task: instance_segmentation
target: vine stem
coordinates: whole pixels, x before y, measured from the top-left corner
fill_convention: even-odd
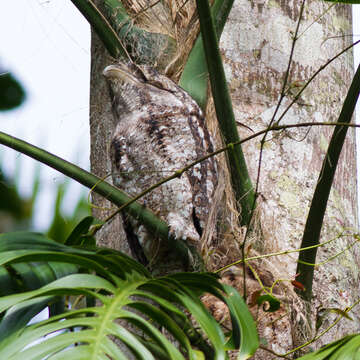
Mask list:
[[[106,182],[102,179],[61,158],[31,144],[2,132],[0,132],[0,144],[7,146],[47,165],[78,182],[120,207],[109,218],[113,217],[120,211],[125,211],[130,215],[137,219],[150,231],[157,233],[162,240],[168,241],[173,239],[169,239],[168,225],[163,221],[157,217],[148,209],[144,206],[136,202],[143,196],[164,183],[180,176],[192,167],[205,160],[226,151],[235,145],[242,144],[266,133],[270,131],[280,131],[292,128],[315,126],[333,126],[340,125],[350,127],[360,127],[359,125],[348,123],[346,124],[334,122],[319,122],[317,123],[309,122],[285,125],[274,125],[249,136],[235,143],[231,143],[226,146],[211,153],[179,170],[172,175],[155,184],[132,199],[122,191]]]
[[[318,266],[322,265],[327,262],[339,256],[348,250],[358,242],[360,241],[360,236],[357,234],[349,234],[347,235],[340,235],[336,237],[321,243],[303,248],[290,250],[285,250],[272,253],[264,254],[245,258],[245,260],[241,259],[234,262],[214,271],[216,273],[220,273],[233,266],[243,263],[245,261],[246,263],[250,261],[255,260],[267,258],[277,256],[287,255],[292,253],[296,253],[307,250],[324,246],[339,239],[339,238],[347,236],[355,237],[357,239],[351,245],[347,247],[343,250],[331,257],[325,261],[317,264],[310,264],[308,265]]]
[[[278,131],[285,130],[291,128],[305,127],[318,126],[330,126],[343,125],[342,123],[332,122],[306,122],[302,123],[283,125],[275,125],[267,128],[251,135],[235,143],[230,143],[226,146],[219,149],[203,157],[188,165],[183,168],[176,171],[171,175],[163,179],[157,183],[151,186],[140,193],[127,202],[121,205],[118,209],[108,216],[104,223],[111,220],[115,216],[122,211],[128,206],[140,199],[144,196],[163,184],[176,178],[180,177],[187,171],[196,165],[212,157],[231,149],[236,145],[242,144],[266,133],[273,131]],[[344,124],[344,126],[355,127],[360,127],[360,125],[352,124]],[[96,231],[100,230],[100,229],[104,224],[98,227]],[[94,186],[92,191],[96,192]]]

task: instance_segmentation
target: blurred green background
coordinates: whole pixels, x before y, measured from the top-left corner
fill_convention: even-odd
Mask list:
[[[34,229],[33,215],[34,215],[34,209],[41,187],[41,165],[37,166],[33,176],[30,179],[22,170],[20,157],[16,159],[16,170],[14,174],[5,174],[2,164],[5,159],[0,150],[0,233],[21,230],[30,230]],[[56,185],[56,199],[53,205],[52,211],[48,214],[51,220],[51,224],[48,229],[42,229],[50,238],[63,243],[78,222],[84,217],[90,214],[90,207],[85,192],[76,199],[70,199],[73,205],[73,209],[71,213],[65,213],[63,209],[64,199],[68,189],[69,181],[63,180]],[[22,105],[26,99],[26,91],[20,82],[9,72],[0,69],[0,111],[11,111]],[[24,175],[32,186],[31,196],[23,197],[19,189],[19,178]]]

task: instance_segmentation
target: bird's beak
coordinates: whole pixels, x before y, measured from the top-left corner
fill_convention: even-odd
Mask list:
[[[118,65],[109,65],[103,70],[103,74],[106,78],[110,80],[113,79],[117,79],[124,82],[125,83],[130,83],[137,84],[137,86],[140,82],[138,78],[137,78],[133,75],[126,69]]]

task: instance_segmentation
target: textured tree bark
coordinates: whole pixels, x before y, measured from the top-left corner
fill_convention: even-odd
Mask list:
[[[281,0],[236,0],[220,43],[237,121],[256,131],[266,128],[275,109],[279,97],[300,10],[300,0],[285,1]],[[328,127],[314,127],[310,129],[305,128],[269,134],[264,145],[256,217],[257,230],[248,243],[249,256],[259,253],[298,249],[308,210],[332,129]],[[317,308],[345,308],[357,300],[359,292],[358,252],[354,247],[329,262],[316,268],[313,301],[310,307],[299,300],[289,282],[283,282],[274,291],[282,300],[282,306],[279,311],[269,315],[260,309],[254,316],[258,319],[260,336],[267,339],[267,347],[276,352],[283,353],[298,345],[314,333],[313,325]],[[351,43],[351,6],[336,5],[326,12],[330,5],[319,0],[313,0],[306,3],[292,62],[289,80],[290,88],[280,109],[279,115],[290,102],[299,88],[319,67]],[[328,204],[326,218],[322,233],[321,242],[336,239],[319,250],[317,262],[324,261],[353,243],[355,239],[351,235],[357,228],[356,166],[355,159],[355,132],[350,128],[342,154]],[[332,63],[321,72],[279,124],[307,122],[336,121],[353,74],[352,53],[348,52]],[[91,170],[100,177],[110,173],[108,146],[113,127],[107,88],[101,74],[103,69],[110,61],[95,34],[92,35],[92,45],[90,126],[91,132]],[[297,254],[293,253],[268,259],[253,265],[264,284],[270,287],[273,280],[282,279],[294,280]],[[129,252],[120,219],[116,219],[99,234],[98,243]],[[167,33],[178,40],[178,49],[168,69],[171,74],[177,76],[186,58],[187,49],[183,49],[180,34],[186,34],[186,29],[196,29],[192,21],[177,21],[177,28]],[[344,319],[316,343],[315,347],[355,331],[359,331],[360,321],[356,313],[351,313],[352,321]],[[255,184],[258,169],[260,139],[245,143],[244,148],[248,168]],[[242,242],[232,229],[226,231],[215,251],[227,254],[226,244]],[[94,216],[104,218],[111,204],[94,195],[93,200],[95,204]],[[239,125],[238,129],[242,138],[253,134],[246,127]],[[259,350],[258,359],[274,358],[272,354]],[[329,315],[320,329],[331,324],[336,315]],[[261,287],[249,285],[249,296]],[[96,4],[102,9],[103,0],[96,0]],[[210,263],[216,264],[216,260],[210,259]],[[168,24],[176,23],[170,18]],[[185,29],[178,29],[182,23]]]
[[[235,3],[221,40],[227,76],[238,121],[247,125],[255,131],[262,129],[268,124],[274,111],[280,92],[300,11],[300,1],[254,1],[242,0]],[[264,146],[259,191],[259,205],[262,237],[255,240],[258,250],[264,253],[299,248],[309,206],[328,144],[331,128],[315,127],[270,134]],[[305,6],[290,72],[289,82],[294,87],[304,82],[322,65],[351,43],[351,17],[351,6],[336,5],[327,13],[330,4],[318,1],[307,1]],[[321,248],[318,253],[317,262],[321,262],[344,249],[356,239],[342,235],[357,230],[357,205],[355,147],[355,131],[349,130],[328,204],[321,240],[322,242],[338,237],[335,241]],[[351,50],[323,70],[280,124],[300,123],[306,121],[336,121],[352,78],[353,71],[352,54]],[[329,263],[316,268],[315,275],[314,296],[310,318],[314,321],[314,311],[319,307],[344,309],[358,298],[359,288],[357,264],[359,260],[359,252],[353,248]],[[291,295],[288,299],[295,306],[290,319],[284,318],[269,325],[269,318],[260,322],[261,334],[267,338],[269,348],[281,353],[301,343],[312,332],[306,325],[307,319],[301,315],[307,307]],[[297,254],[271,258],[270,270],[276,278],[294,279]],[[359,329],[359,318],[353,313],[354,322],[343,320],[320,340],[317,346]],[[244,146],[247,162],[254,181],[257,174],[259,158],[259,141],[251,141]],[[292,91],[288,92],[281,110],[292,100]],[[249,136],[250,132],[246,128],[239,126],[241,137]],[[323,326],[330,325],[336,316],[330,316]],[[285,335],[288,328],[292,330],[293,339]],[[264,359],[270,356],[260,352],[259,358]]]
[[[109,140],[114,129],[113,120],[113,116],[111,110],[111,104],[105,79],[102,74],[103,70],[111,61],[110,57],[96,34],[92,30],[91,51],[91,80],[90,103],[90,120],[91,152],[90,156],[91,166],[91,171],[100,177],[109,181],[111,172],[109,153]],[[97,241],[100,246],[106,246],[123,251],[130,255],[130,251],[126,241],[120,216],[118,215],[107,225],[99,231]],[[99,196],[93,193],[92,200],[95,206],[93,210],[93,215],[97,218],[104,219],[114,211],[115,207],[110,202]],[[104,13],[103,0],[93,1],[99,9]]]

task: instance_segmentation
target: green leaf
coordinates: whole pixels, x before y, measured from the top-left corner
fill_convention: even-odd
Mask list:
[[[211,88],[217,117],[222,136],[226,145],[231,144],[239,144],[229,148],[227,152],[229,168],[231,176],[232,187],[234,191],[236,200],[239,204],[240,220],[242,225],[249,225],[252,213],[252,209],[255,203],[255,196],[251,180],[249,176],[243,152],[239,143],[240,139],[238,133],[231,101],[224,70],[218,45],[218,41],[208,2],[206,1],[196,0],[205,53],[210,79]]]
[[[10,215],[21,223],[22,221],[30,218],[32,209],[33,201],[28,199],[24,199],[20,196],[19,191],[19,187],[16,181],[17,177],[15,176],[11,179],[5,175],[1,168],[0,170],[0,211],[10,214]],[[17,168],[21,166],[20,161],[21,160],[17,160]]]
[[[269,308],[264,308],[263,310],[266,312],[273,312],[277,311],[280,307],[280,301],[276,298],[268,294],[266,294],[258,297],[257,302],[258,305],[262,305],[265,302],[269,304]]]
[[[91,250],[76,249],[52,241],[40,234],[21,232],[0,235],[0,261],[7,266],[23,264],[17,268],[21,272],[28,271],[30,280],[33,275],[37,289],[0,297],[0,312],[6,312],[0,324],[0,330],[4,329],[3,336],[0,340],[0,359],[38,359],[48,357],[55,359],[100,358],[126,359],[126,355],[122,351],[112,340],[116,338],[123,342],[136,359],[185,359],[181,353],[158,328],[164,328],[168,334],[178,342],[182,351],[188,359],[225,359],[228,348],[222,329],[200,301],[199,296],[206,291],[217,297],[228,305],[234,329],[232,337],[234,346],[240,349],[241,359],[247,358],[258,342],[254,325],[245,304],[234,288],[220,284],[217,277],[210,274],[194,274],[190,273],[176,274],[155,279],[140,265],[125,255],[111,249]],[[96,299],[98,306],[91,306],[51,315],[49,319],[28,325],[29,319],[44,308],[57,302],[60,297],[74,295]],[[66,268],[61,268],[65,260],[74,269],[81,269],[90,273],[69,274],[53,281],[58,276],[66,275]],[[43,276],[39,275],[43,271],[29,271],[38,259],[43,261],[40,265],[45,271]],[[190,321],[183,311],[191,314],[194,321]],[[39,283],[48,282],[45,286],[38,287]],[[51,260],[46,262],[44,258]]]
[[[0,267],[0,285],[1,283],[0,290],[0,296],[2,296],[10,294],[14,292],[15,292],[18,287],[18,282],[14,275],[13,277],[5,267]]]
[[[331,357],[331,360],[342,360],[344,359],[355,360],[359,359],[360,355],[360,336],[358,335],[356,336],[350,337],[348,341],[344,344],[342,346],[338,346],[337,350],[335,352]]]
[[[312,295],[312,286],[314,274],[314,265],[316,261],[317,252],[322,226],[325,213],[330,192],[340,156],[349,126],[336,125],[331,138],[326,155],[325,155],[322,166],[311,203],[300,248],[311,248],[299,252],[298,265],[296,270],[297,276],[296,281],[300,282],[305,287],[305,291],[298,291],[299,295],[305,299],[303,300],[311,301]],[[351,123],[353,114],[360,91],[360,65],[359,65],[354,76],[348,92],[345,99],[338,119],[338,123],[344,123],[345,125]]]
[[[307,354],[299,358],[299,360],[356,360],[359,358],[360,350],[360,334],[353,334],[344,337],[341,339],[331,343],[325,346],[317,351]]]
[[[0,69],[0,111],[10,110],[21,105],[25,98],[25,92],[23,88],[20,83],[16,80],[12,74],[8,72],[4,72],[4,71]]]
[[[88,234],[90,227],[94,222],[95,219],[91,216],[86,216],[88,217],[83,218],[76,226],[68,237],[65,242],[65,244],[71,246],[81,245],[85,242],[83,241],[90,242],[90,245],[95,245],[96,242],[91,241],[91,238],[84,235]],[[93,236],[92,239],[94,239]]]
[[[26,326],[31,319],[32,319],[48,306],[49,302],[53,300],[53,297],[40,297],[14,305],[9,311],[7,311],[4,317],[0,323],[0,341],[1,343],[21,329]]]
[[[179,82],[179,85],[189,93],[196,101],[204,111],[207,103],[208,85],[209,77],[202,37],[203,35],[199,34],[186,62],[184,69]],[[214,19],[218,39],[220,39],[223,29],[233,4],[233,0],[215,0],[211,8],[211,13]]]
[[[191,51],[180,80],[179,85],[185,89],[197,102],[204,111],[207,103],[208,85],[208,79],[210,73],[210,81],[219,125],[225,144],[235,143],[240,140],[237,130],[229,93],[222,64],[217,42],[220,37],[230,11],[233,4],[233,0],[216,0],[211,9],[211,16],[207,9],[208,7],[207,2],[201,1],[197,2],[199,16],[201,28],[201,33],[197,39]],[[241,213],[241,224],[246,225],[249,223],[251,211],[255,198],[250,177],[249,176],[246,163],[240,145],[237,145],[228,151],[229,162],[232,184],[237,201],[242,204],[238,211]],[[214,19],[214,26],[212,26],[211,17]],[[204,38],[202,34],[207,34]]]
[[[235,345],[235,348],[239,348],[239,353],[237,358],[242,360],[250,358],[255,353],[259,346],[259,341],[256,326],[254,321],[244,300],[236,290],[230,286],[222,283],[222,285],[227,295],[226,302],[229,308],[233,329],[233,333],[230,341]]]

